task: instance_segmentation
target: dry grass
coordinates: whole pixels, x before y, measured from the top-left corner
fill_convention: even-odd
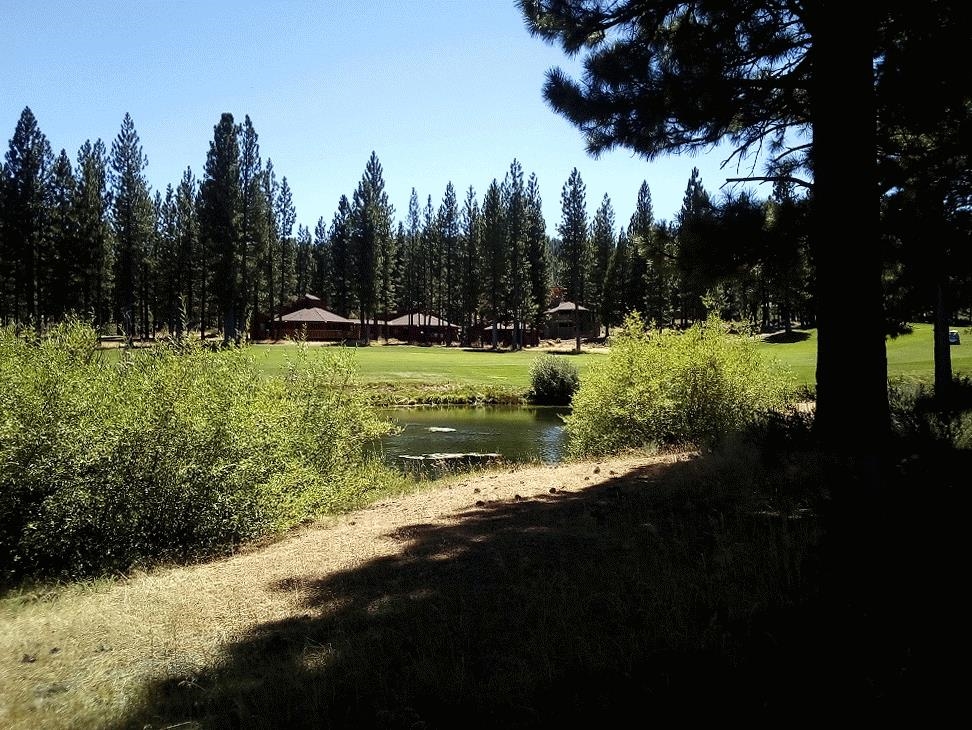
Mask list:
[[[6,598],[0,606],[0,726],[7,728],[79,728],[122,721],[146,682],[173,679],[186,683],[220,661],[226,646],[245,637],[261,625],[309,617],[304,586],[329,575],[349,571],[376,560],[402,554],[409,546],[401,537],[413,524],[448,524],[462,519],[463,509],[474,509],[478,500],[493,503],[536,497],[553,487],[564,493],[595,485],[617,472],[685,457],[617,459],[594,475],[592,463],[509,470],[459,478],[444,486],[381,502],[364,510],[307,527],[271,545],[222,560],[194,566],[165,569],[122,579],[29,592]]]

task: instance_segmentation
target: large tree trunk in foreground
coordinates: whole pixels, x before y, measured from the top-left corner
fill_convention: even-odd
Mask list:
[[[855,454],[878,456],[890,433],[886,354],[883,323],[879,237],[879,209],[876,179],[876,143],[871,39],[875,33],[868,6],[824,3],[812,25],[814,86],[811,90],[814,125],[814,250],[817,271],[818,325],[816,431],[826,444]]]

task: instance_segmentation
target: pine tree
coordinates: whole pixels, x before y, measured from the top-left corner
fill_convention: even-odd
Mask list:
[[[564,276],[563,281],[559,282],[566,289],[568,298],[574,303],[574,325],[576,342],[575,349],[580,353],[581,345],[581,331],[578,305],[586,303],[586,280],[585,260],[588,249],[587,237],[588,229],[586,206],[586,188],[576,167],[574,167],[562,189],[561,202],[562,218],[558,228],[561,243],[560,250],[561,270]]]
[[[605,281],[608,267],[615,243],[615,214],[609,196],[605,194],[591,224],[590,240],[589,269],[589,292],[588,299],[599,323],[604,319],[605,303]]]
[[[377,269],[381,250],[386,246],[392,232],[393,207],[389,204],[382,173],[382,168],[374,150],[366,165],[364,173],[354,194],[351,215],[351,239],[363,340],[367,344],[370,340],[370,318],[375,316],[379,297]]]
[[[204,249],[212,263],[213,279],[212,291],[222,318],[224,344],[239,341],[243,331],[243,309],[246,305],[241,300],[241,287],[240,252],[242,244],[242,195],[240,187],[240,149],[233,114],[223,113],[214,128],[214,138],[210,145],[201,186],[200,233]]]
[[[126,112],[119,133],[111,146],[112,190],[112,221],[115,245],[114,255],[115,315],[121,324],[128,343],[135,337],[137,325],[142,324],[142,336],[148,336],[140,314],[145,310],[139,298],[144,290],[140,277],[145,271],[145,263],[155,227],[152,199],[144,172],[148,164],[131,116]]]
[[[66,151],[62,149],[54,164],[51,178],[48,243],[39,253],[37,283],[41,317],[48,321],[60,319],[71,310],[75,310],[80,282],[78,251],[78,227],[76,217],[76,205],[77,185],[71,163]]]
[[[240,150],[239,183],[241,198],[240,214],[241,218],[240,228],[239,267],[240,274],[239,297],[241,318],[246,321],[256,316],[260,308],[259,294],[264,288],[262,280],[265,274],[265,261],[269,245],[265,223],[266,199],[262,189],[263,173],[257,134],[248,115],[237,131]]]
[[[456,306],[461,299],[459,283],[460,279],[461,261],[459,248],[460,244],[460,225],[458,204],[454,186],[450,180],[447,185],[436,219],[437,235],[441,251],[439,317],[451,323],[457,319]],[[446,345],[451,344],[451,329],[446,329]]]
[[[479,206],[474,188],[470,185],[467,191],[460,222],[461,236],[460,241],[461,263],[461,310],[464,324],[463,333],[463,344],[468,347],[472,341],[472,332],[476,323],[475,319],[482,289],[480,272],[482,264],[480,260],[482,224]]]
[[[274,256],[276,262],[277,276],[276,284],[280,307],[284,307],[296,295],[295,258],[295,242],[293,238],[293,228],[296,222],[296,213],[292,198],[292,193],[285,175],[281,181],[275,203],[275,229],[277,234]]]
[[[312,250],[312,239],[310,231],[306,226],[299,224],[296,240],[295,253],[295,272],[296,290],[299,296],[310,293],[311,283],[315,276],[314,261]]]
[[[550,278],[549,255],[549,246],[538,181],[536,175],[532,173],[527,180],[526,195],[526,247],[529,264],[530,286],[530,297],[525,322],[538,331],[542,329],[545,313],[549,303]]]
[[[111,203],[108,181],[108,160],[107,151],[102,141],[98,140],[92,144],[89,140],[82,145],[77,156],[76,174],[77,178],[74,216],[77,227],[77,264],[78,278],[77,300],[80,311],[91,316],[96,325],[101,326],[109,321],[112,281],[112,245],[109,218]]]
[[[677,233],[677,263],[679,271],[677,293],[679,305],[679,317],[681,326],[685,327],[693,320],[704,318],[704,308],[700,299],[706,288],[706,281],[702,268],[705,264],[706,253],[709,249],[706,238],[706,231],[712,227],[713,205],[702,183],[698,169],[693,167],[683,198],[682,206],[676,217]]]
[[[492,325],[492,349],[498,348],[498,335],[497,326],[505,316],[508,284],[505,213],[501,188],[494,178],[485,194],[482,207],[482,241],[483,247],[486,311]]]
[[[513,159],[503,185],[506,231],[506,247],[509,280],[507,308],[512,318],[513,328],[513,349],[520,349],[523,345],[521,328],[528,311],[528,304],[531,298],[531,282],[530,263],[527,253],[527,211],[525,187],[522,167],[518,160]]]
[[[0,211],[4,250],[0,258],[3,262],[3,295],[0,313],[4,321],[33,322],[40,324],[39,300],[37,294],[38,263],[49,243],[47,216],[50,194],[50,180],[54,159],[49,142],[40,130],[36,119],[28,106],[21,113],[5,157],[0,203]]]
[[[320,216],[315,227],[312,251],[314,274],[310,288],[315,293],[321,298],[324,308],[333,308],[334,292],[334,275],[331,243],[324,218]]]
[[[338,207],[333,217],[329,232],[329,236],[333,267],[334,305],[338,314],[349,318],[356,305],[354,281],[355,274],[351,238],[351,205],[346,196],[342,195],[339,200]]]
[[[187,167],[176,190],[176,229],[177,241],[176,256],[177,262],[176,267],[177,281],[176,288],[179,293],[180,316],[176,323],[176,332],[181,337],[185,327],[189,327],[195,311],[195,306],[205,270],[202,264],[202,254],[199,233],[197,200],[198,196],[196,181],[191,169]],[[204,313],[200,310],[200,322]]]
[[[605,274],[604,295],[604,321],[608,334],[610,326],[621,324],[626,316],[631,310],[630,300],[627,294],[627,283],[630,278],[629,270],[631,261],[629,240],[626,230],[622,229],[618,234],[617,243],[614,247]]]

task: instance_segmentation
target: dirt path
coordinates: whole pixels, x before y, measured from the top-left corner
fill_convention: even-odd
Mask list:
[[[150,678],[192,676],[217,660],[223,648],[260,624],[301,617],[308,609],[301,590],[310,582],[406,550],[409,526],[454,523],[470,512],[498,501],[510,501],[561,492],[576,492],[618,477],[646,464],[673,461],[687,457],[623,457],[600,461],[493,471],[454,479],[421,491],[386,499],[367,508],[304,528],[276,542],[221,560],[194,566],[167,569],[87,586],[75,586],[27,601],[9,599],[0,604],[0,727],[81,727],[95,706],[100,717],[125,714],[126,699]]]

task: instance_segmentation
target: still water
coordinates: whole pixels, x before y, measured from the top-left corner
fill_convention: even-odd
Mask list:
[[[409,407],[385,409],[381,413],[401,427],[400,433],[385,437],[379,445],[386,461],[393,464],[399,461],[398,456],[446,452],[457,453],[500,453],[505,461],[555,463],[563,458],[566,437],[560,416],[570,411],[565,408],[521,406],[450,406],[446,407]]]

